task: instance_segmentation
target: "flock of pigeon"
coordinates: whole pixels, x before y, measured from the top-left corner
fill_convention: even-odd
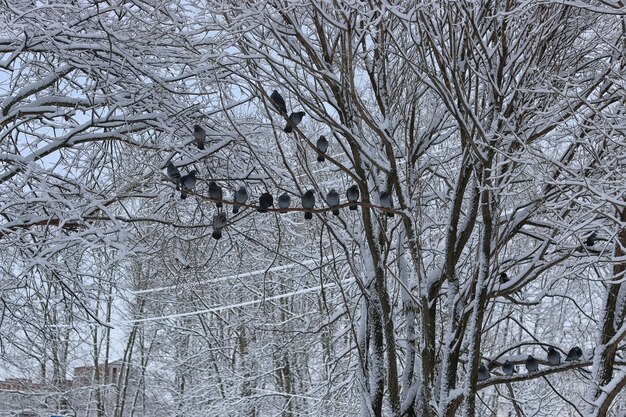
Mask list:
[[[557,350],[552,347],[549,347],[547,355],[547,362],[552,366],[557,366],[561,364],[561,355]],[[538,360],[529,354],[525,362],[525,367],[528,373],[537,372],[539,368],[539,364]],[[583,353],[580,347],[576,346],[569,351],[566,357],[565,361],[578,361],[583,357]],[[487,380],[491,377],[489,369],[481,361],[481,363],[478,369],[478,380],[479,382]],[[506,360],[501,367],[505,375],[513,375],[516,371],[515,366],[508,360]]]
[[[176,189],[181,192],[181,199],[186,199],[189,193],[195,188],[197,180],[197,171],[193,170],[183,176],[178,168],[169,160],[166,165],[168,177],[176,184]],[[272,102],[278,111],[287,119],[287,123],[283,130],[287,133],[292,132],[294,127],[298,126],[305,115],[305,112],[293,112],[287,117],[286,101],[275,89],[270,96]],[[316,202],[315,191],[311,189],[307,191],[300,197],[305,219],[310,221]],[[232,214],[237,214],[242,206],[246,205],[249,198],[248,192],[245,186],[241,186],[234,194],[232,202],[228,202],[233,205]],[[222,236],[222,231],[227,223],[227,214],[221,209],[213,218],[213,230],[212,237],[219,240]],[[210,199],[215,202],[217,208],[222,209],[224,200],[222,188],[214,181],[210,181],[208,191]],[[335,189],[331,189],[326,195],[325,200],[334,215],[339,216],[340,195]],[[357,210],[360,193],[359,187],[355,184],[346,189],[346,196],[350,210]],[[257,211],[261,213],[265,213],[274,206],[274,198],[268,191],[259,196]],[[194,141],[197,147],[201,150],[205,149],[206,131],[196,123],[193,131]],[[316,146],[318,153],[317,162],[324,162],[329,143],[323,134],[316,142]],[[277,197],[277,205],[280,213],[286,213],[291,205],[291,196],[285,192]],[[386,210],[392,210],[393,206],[392,195],[387,192],[382,192],[379,197],[381,207]],[[390,211],[386,211],[386,216],[393,217],[394,213]]]

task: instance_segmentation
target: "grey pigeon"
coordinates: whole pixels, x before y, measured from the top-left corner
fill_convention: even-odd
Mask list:
[[[234,198],[235,204],[233,204],[233,214],[237,214],[239,212],[240,206],[245,204],[248,200],[248,196],[246,188],[242,185],[235,193]]]
[[[289,120],[285,128],[284,127],[284,132],[289,133],[293,132],[293,128],[299,125],[303,118],[306,114],[305,112],[292,112],[289,117]]]
[[[359,189],[357,185],[355,184],[348,188],[346,194],[348,202],[353,203],[357,202],[359,198]],[[357,206],[358,205],[354,204],[349,206],[350,211],[351,210],[357,210]]]
[[[280,113],[285,115],[287,114],[286,103],[282,95],[275,90],[274,89],[272,93],[270,96],[274,104],[279,111]]]
[[[484,381],[490,378],[490,373],[487,367],[481,362],[481,363],[478,369],[478,381]]]
[[[167,174],[171,180],[175,183],[176,187],[176,190],[179,190],[182,179],[180,172],[176,166],[170,161],[168,161],[166,165],[167,169]]]
[[[566,357],[565,361],[577,361],[581,359],[582,355],[582,350],[577,346],[571,349],[568,353]]]
[[[502,284],[507,283],[509,280],[508,276],[506,272],[502,272],[500,275],[500,280]]]
[[[193,134],[196,146],[201,150],[205,150],[205,143],[206,133],[204,129],[196,123],[193,127],[194,129]]]
[[[561,361],[561,356],[559,352],[551,346],[548,350],[547,359],[550,365],[555,366],[556,366],[560,365]]]
[[[508,360],[507,360],[503,363],[502,367],[502,371],[507,375],[511,375],[515,372],[513,364]]]
[[[192,191],[195,187],[197,170],[193,170],[186,175],[182,177],[181,182],[182,186],[181,195],[181,199],[186,199],[187,197],[187,192],[188,192]]]
[[[222,236],[222,230],[226,225],[227,221],[227,217],[225,212],[222,211],[213,218],[213,228],[212,237],[217,240],[221,238]]]
[[[392,198],[390,194],[386,192],[384,192],[380,194],[380,203],[383,208],[388,209],[392,209],[393,207],[393,203]],[[386,211],[386,216],[391,217],[395,216],[393,212]]]
[[[301,200],[303,208],[310,210],[314,208],[315,202],[315,197],[314,192],[313,190],[309,190],[305,192],[306,193],[302,196]],[[304,215],[304,219],[309,220],[313,218],[312,213],[308,211],[306,211]]]
[[[331,189],[328,193],[326,197],[327,204],[332,208],[338,206],[339,204],[340,197],[338,193],[333,189]],[[333,215],[338,216],[340,212],[338,208],[336,208],[332,210]]]
[[[216,182],[212,181],[209,184],[208,193],[209,191],[209,199],[214,200],[217,208],[221,208],[223,206],[222,201],[223,197],[223,193],[222,189]]]
[[[538,371],[538,362],[532,355],[528,355],[527,360],[526,358],[525,366],[528,372],[534,372]]]
[[[267,213],[269,207],[273,206],[273,199],[272,195],[267,192],[265,192],[260,196],[259,201],[259,206],[257,209],[258,212],[263,213]]]
[[[590,247],[594,246],[597,235],[597,234],[598,233],[594,232],[587,237],[585,241],[585,245],[588,247]]]
[[[327,139],[322,134],[318,140],[316,144],[316,148],[320,153],[317,158],[317,162],[321,162],[325,161],[325,155],[328,149],[329,144]]]
[[[278,210],[282,213],[287,213],[288,210],[287,210],[290,206],[291,202],[291,198],[287,192],[285,192],[279,196],[277,200],[278,206],[280,210]]]

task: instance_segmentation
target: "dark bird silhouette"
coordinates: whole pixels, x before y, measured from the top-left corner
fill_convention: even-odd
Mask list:
[[[392,209],[393,207],[393,202],[392,198],[390,194],[386,192],[384,192],[380,194],[380,203],[383,208],[388,209]],[[391,217],[395,216],[393,212],[386,211],[386,216]]]
[[[267,213],[269,208],[273,206],[273,199],[272,195],[267,192],[265,192],[260,196],[259,201],[259,206],[257,209],[258,212],[263,213]]]
[[[281,94],[276,91],[278,90],[273,90],[272,94],[270,96],[271,99],[276,108],[278,109],[280,113],[286,115],[287,113],[286,103],[284,99]]]
[[[212,237],[217,240],[221,238],[222,236],[222,230],[226,225],[227,221],[227,217],[225,212],[222,211],[213,218],[213,228]]]
[[[502,367],[502,371],[507,375],[512,375],[515,371],[513,364],[508,360],[507,360],[503,363]]]
[[[555,366],[556,366],[560,365],[561,361],[561,356],[559,352],[551,346],[548,350],[547,359],[550,365]]]
[[[239,212],[240,206],[245,204],[247,202],[248,198],[248,194],[246,189],[243,185],[235,192],[234,199],[233,210],[233,214],[237,214]]]
[[[317,149],[320,153],[317,158],[317,162],[321,162],[325,161],[325,155],[328,149],[329,144],[327,139],[322,134],[318,140],[316,144]]]
[[[291,202],[291,198],[287,192],[285,192],[279,196],[277,200],[278,206],[280,210],[278,210],[282,213],[287,213],[288,209],[290,206]]]
[[[181,174],[177,167],[170,161],[168,161],[166,165],[167,169],[167,174],[171,180],[175,183],[176,187],[176,190],[180,190],[180,186],[182,179]]]
[[[583,354],[581,348],[577,346],[570,349],[570,350],[567,355],[565,361],[576,361],[580,360]]]
[[[348,188],[346,194],[348,202],[352,203],[356,203],[358,201],[359,197],[359,189],[357,185],[355,184]],[[350,211],[351,210],[357,210],[357,206],[358,205],[354,204],[349,206]]]
[[[187,193],[192,191],[195,187],[197,170],[193,170],[186,175],[182,177],[181,182],[182,187],[181,194],[181,199],[186,199],[188,194]]]
[[[205,145],[206,133],[204,129],[196,123],[193,127],[194,129],[193,134],[196,146],[201,150],[205,150]]]
[[[306,209],[311,210],[314,208],[315,202],[315,197],[314,192],[313,190],[309,190],[305,192],[305,193],[301,198],[302,206]],[[308,220],[312,219],[312,213],[308,211],[304,213],[304,217],[307,221]]]
[[[340,197],[338,193],[333,189],[332,189],[327,193],[326,200],[328,205],[332,208],[338,206],[340,201]],[[333,215],[338,216],[340,212],[338,208],[336,208],[332,210]]]
[[[502,272],[500,275],[500,280],[503,284],[509,281],[509,280],[508,276],[506,272]]]
[[[217,208],[221,208],[223,206],[222,201],[223,197],[223,193],[222,189],[216,182],[212,181],[209,184],[208,193],[209,191],[209,199],[214,200]]]
[[[526,358],[525,366],[528,372],[536,372],[538,369],[538,362],[532,355],[528,355],[527,360]]]
[[[481,363],[478,369],[478,381],[484,381],[490,378],[490,373],[487,367],[481,362]]]
[[[284,132],[288,133],[292,132],[294,127],[298,126],[301,122],[303,118],[306,114],[305,112],[292,112],[289,117],[289,120],[285,128],[284,127]]]
[[[594,246],[597,237],[597,233],[595,232],[593,232],[586,238],[585,242],[585,246],[590,247]]]

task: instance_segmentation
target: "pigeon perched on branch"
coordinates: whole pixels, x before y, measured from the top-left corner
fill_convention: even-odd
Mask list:
[[[239,212],[240,206],[245,204],[247,202],[248,198],[248,194],[246,189],[243,185],[235,192],[234,199],[233,210],[233,214],[237,214]]]
[[[580,347],[576,346],[571,349],[568,353],[566,357],[565,361],[577,361],[581,359],[583,355],[583,353]]]
[[[278,205],[280,213],[287,213],[289,206],[290,208],[291,202],[291,198],[287,192],[285,192],[279,196],[277,200]]]
[[[272,195],[267,192],[265,192],[260,196],[259,201],[259,206],[257,209],[258,212],[263,213],[267,213],[269,208],[273,206],[273,199]]]
[[[306,210],[311,210],[314,208],[315,202],[315,198],[314,191],[312,190],[307,190],[301,199],[303,208],[308,209]],[[304,217],[307,221],[308,220],[312,219],[312,213],[308,211],[304,212]]]
[[[340,201],[340,198],[338,193],[333,189],[331,189],[328,193],[326,197],[327,204],[332,208],[338,206]],[[333,215],[338,216],[340,212],[338,208],[336,208],[332,210]]]
[[[278,90],[273,90],[272,94],[270,96],[271,99],[276,108],[278,109],[280,113],[286,115],[287,113],[286,103],[284,99],[281,94],[276,91]]]
[[[393,203],[392,198],[390,194],[386,192],[384,192],[380,194],[380,202],[381,206],[385,209],[392,209],[393,207]],[[393,217],[395,213],[386,210],[385,214],[389,217]]]
[[[213,218],[213,228],[212,237],[217,240],[221,238],[222,236],[222,230],[226,225],[227,221],[227,217],[225,212],[222,211]]]
[[[193,170],[186,175],[182,177],[181,182],[182,187],[181,194],[181,199],[186,199],[188,194],[187,193],[192,191],[195,187],[197,170]]]
[[[526,358],[525,366],[527,370],[529,373],[538,371],[538,362],[532,355],[528,355],[527,360]]]
[[[512,375],[515,371],[515,369],[512,363],[508,360],[507,360],[503,363],[502,367],[502,371],[507,375]]]
[[[490,378],[490,373],[487,367],[481,362],[481,363],[478,369],[478,381],[484,381]]]
[[[206,133],[204,129],[196,123],[193,127],[194,129],[193,134],[196,146],[201,150],[205,150],[205,143]]]
[[[556,366],[560,365],[561,361],[561,356],[559,352],[551,346],[548,350],[547,358],[550,365],[555,366]]]
[[[222,189],[216,182],[212,181],[209,184],[208,193],[209,191],[209,199],[214,200],[217,208],[221,208],[223,206],[222,201],[223,197],[223,193]]]
[[[292,112],[289,117],[289,120],[285,128],[284,127],[284,132],[288,133],[292,132],[294,127],[298,126],[301,122],[304,116],[305,116],[305,112]]]
[[[348,188],[346,194],[348,202],[352,203],[356,203],[358,201],[360,192],[358,186],[355,184]],[[349,206],[350,211],[351,210],[357,210],[358,205],[354,204]]]
[[[316,148],[320,153],[317,158],[317,162],[321,162],[325,161],[325,155],[328,149],[329,143],[327,139],[322,134],[318,140],[316,144]]]

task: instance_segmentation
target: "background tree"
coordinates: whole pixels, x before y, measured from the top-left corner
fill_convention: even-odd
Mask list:
[[[518,415],[617,415],[626,382],[623,355],[626,308],[624,282],[624,111],[623,5],[619,3],[413,2],[288,2],[261,0],[242,3],[227,2],[106,5],[98,2],[3,5],[4,39],[0,44],[3,77],[0,196],[3,283],[2,359],[11,364],[30,356],[63,380],[86,351],[95,370],[95,415],[285,415],[442,416],[511,413]],[[209,180],[223,187],[228,222],[221,240],[211,239],[213,217],[220,211],[208,195]],[[291,195],[292,207],[286,215],[273,208],[263,215],[253,208],[263,192]],[[197,169],[198,182],[185,201],[164,168],[169,160],[185,175]],[[104,400],[107,382],[97,375],[118,357],[126,369],[114,385],[115,401]],[[564,355],[576,344],[584,350],[582,360],[549,367],[545,358],[550,345]],[[520,368],[530,353],[540,360],[539,372],[504,375],[499,366],[507,359]],[[304,221],[299,198],[310,189],[317,199],[312,221]],[[251,197],[239,214],[231,214],[232,194],[243,184]],[[355,183],[361,192],[357,211],[349,210],[344,191]],[[340,215],[335,217],[324,199],[332,188],[341,193]],[[197,148],[192,133],[194,123],[206,129],[205,150]],[[269,96],[275,89],[285,98],[287,113],[278,110]],[[315,143],[322,134],[330,141],[322,163]],[[490,369],[491,378],[479,382],[476,373],[481,362]],[[305,117],[297,126],[289,115],[303,110]],[[54,333],[51,354],[41,336]],[[53,294],[62,294],[62,306],[51,306]],[[33,315],[33,327],[24,322],[25,311]],[[58,309],[64,314],[52,321],[47,318]],[[43,370],[35,379],[50,384]]]

